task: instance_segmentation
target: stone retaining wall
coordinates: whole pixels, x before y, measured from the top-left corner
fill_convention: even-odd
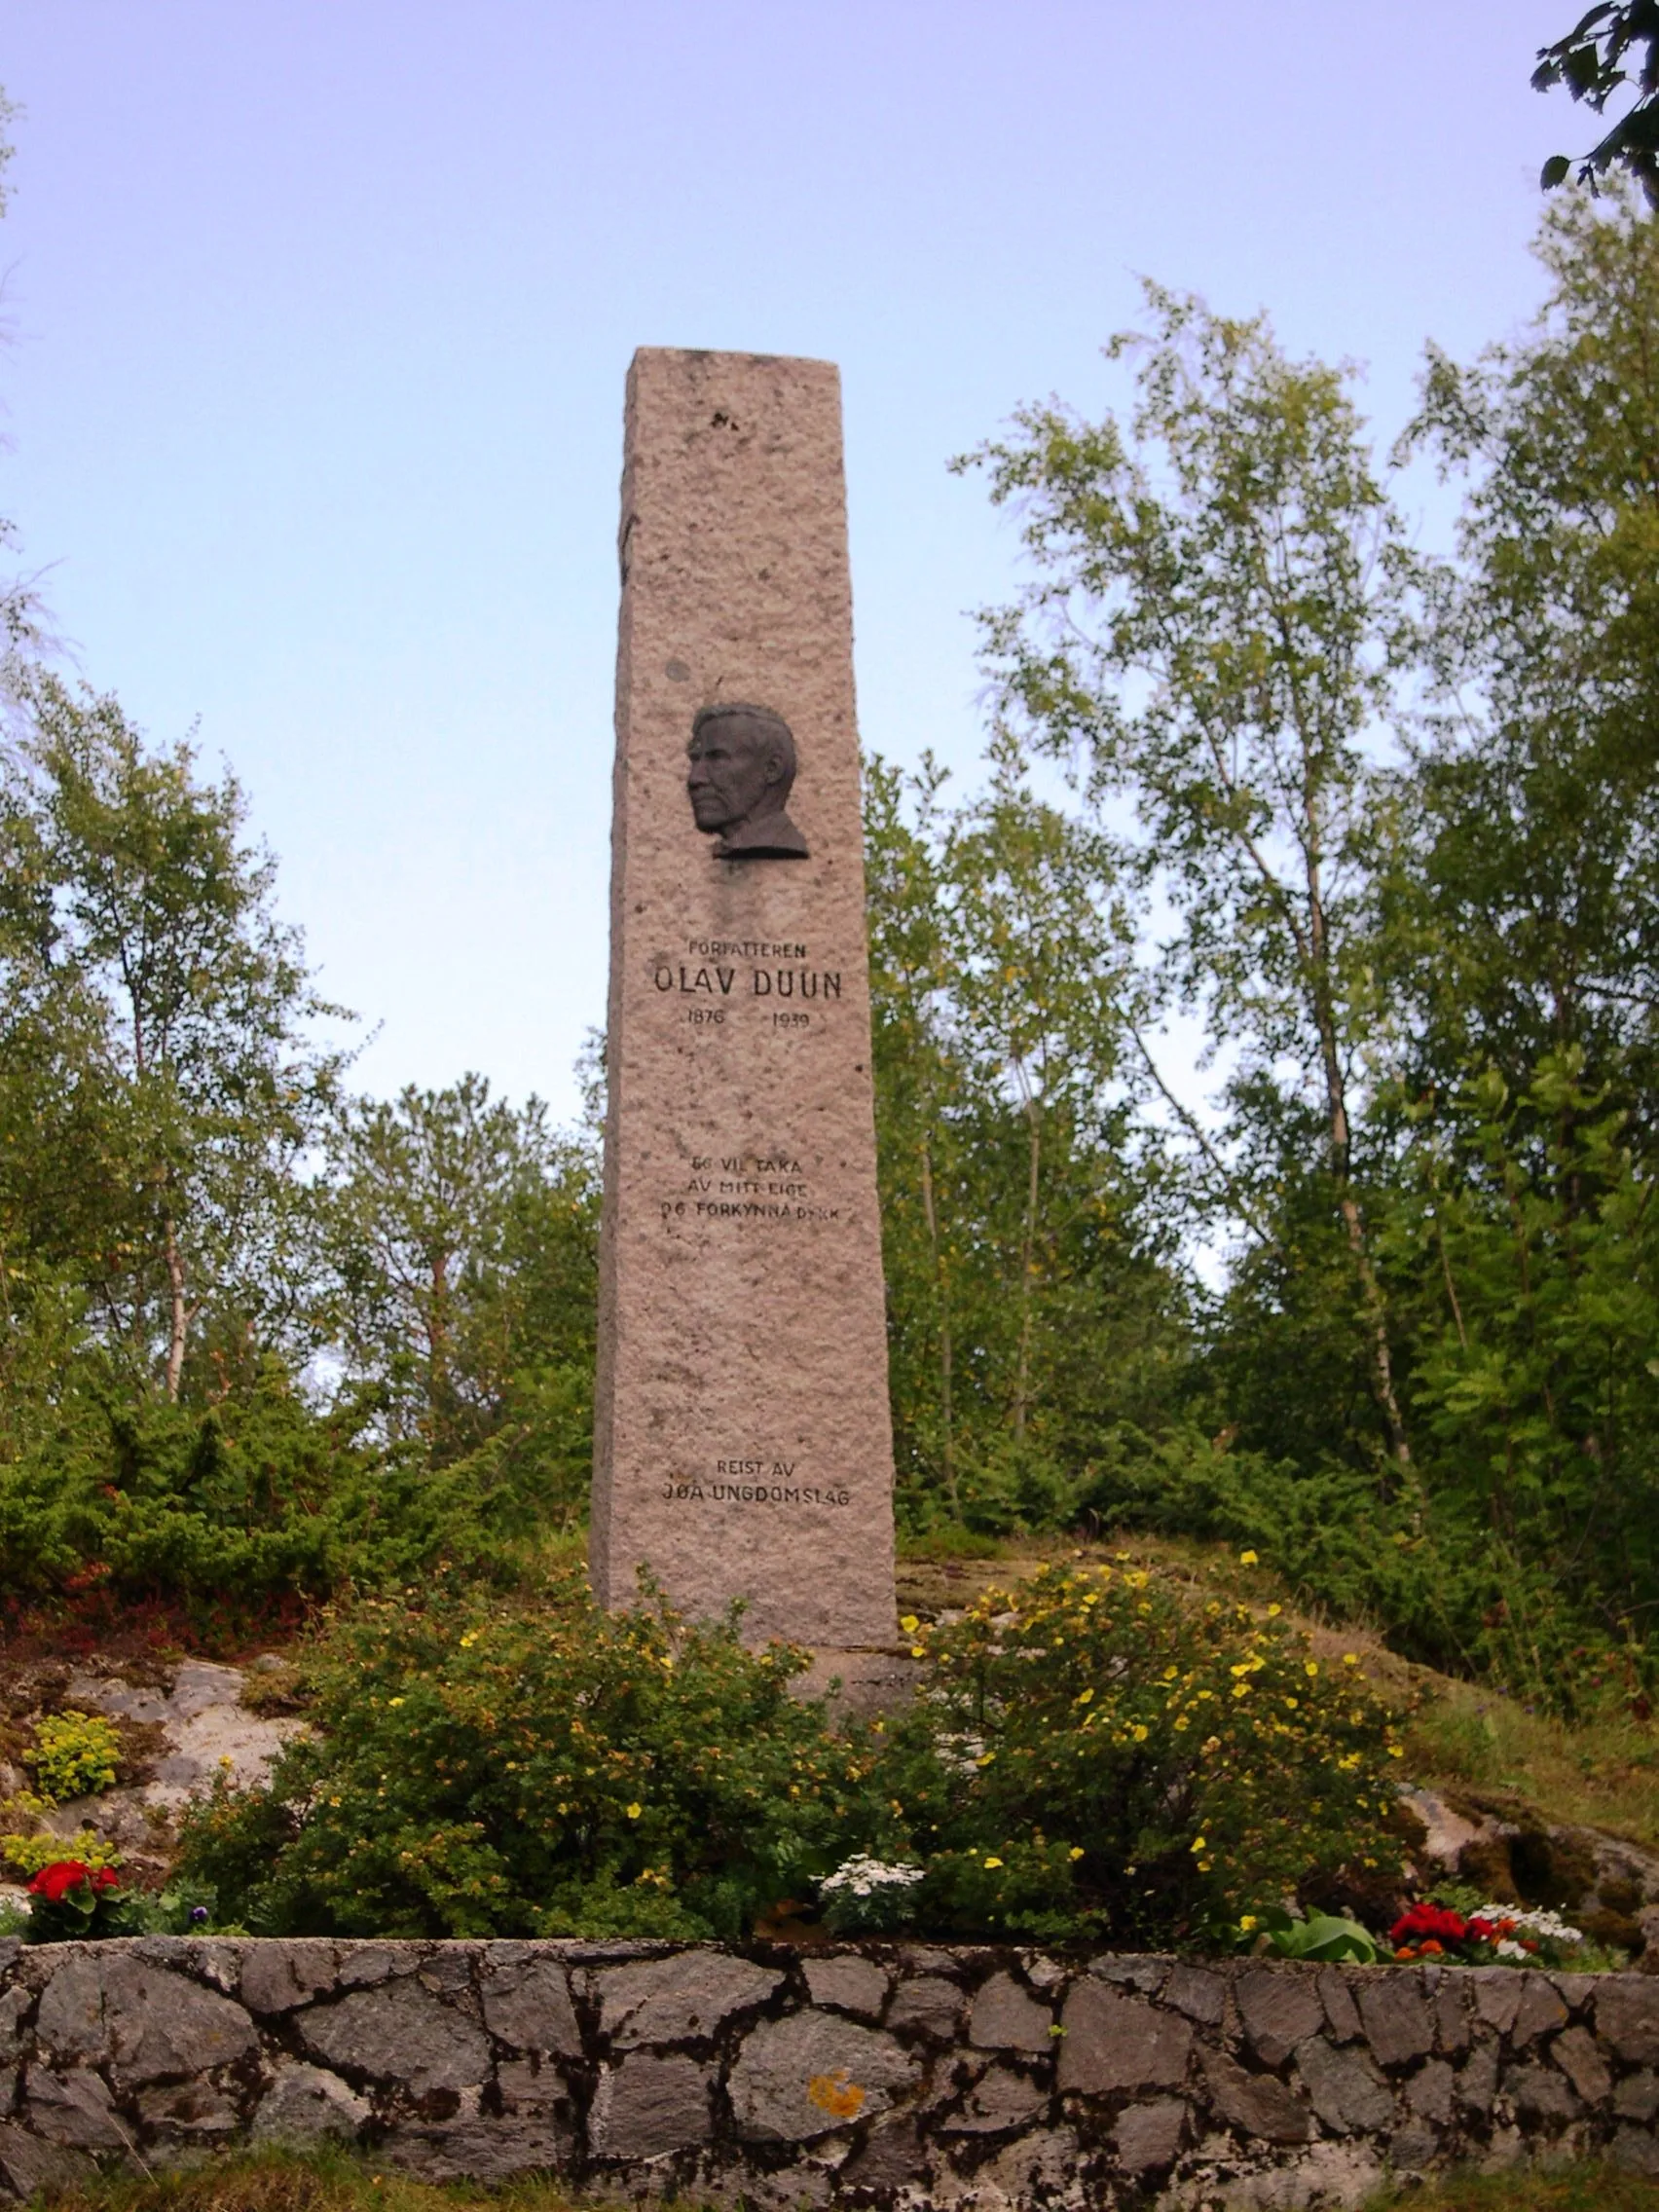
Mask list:
[[[18,2194],[87,2177],[94,2163],[158,2162],[243,2142],[347,2140],[436,2180],[551,2169],[601,2194],[685,2193],[765,2206],[1066,2206],[1354,2203],[1390,2172],[1596,2151],[1659,2173],[1659,1977],[1408,1967],[1366,1969],[864,1943],[827,1950],[581,1942],[378,1942],[148,1938],[28,1949],[0,1942],[0,2176]]]

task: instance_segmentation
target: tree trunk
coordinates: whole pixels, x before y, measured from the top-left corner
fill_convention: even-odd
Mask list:
[[[166,1392],[168,1402],[176,1403],[179,1397],[188,1325],[185,1272],[177,1240],[175,1220],[169,1208],[164,1219],[164,1250],[169,1288],[170,1318],[168,1350],[166,1373]]]
[[[1032,1334],[1032,1282],[1038,1209],[1041,1140],[1041,1113],[1037,1101],[1028,1093],[1023,1101],[1028,1127],[1028,1171],[1026,1205],[1020,1256],[1020,1324],[1014,1408],[1014,1428],[1016,1439],[1024,1440],[1029,1393],[1030,1353]]]

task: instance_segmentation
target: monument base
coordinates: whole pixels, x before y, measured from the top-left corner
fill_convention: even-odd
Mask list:
[[[865,1646],[813,1648],[811,1667],[790,1685],[793,1694],[802,1699],[829,1698],[831,1714],[866,1718],[902,1710],[913,1697],[920,1671],[905,1645],[868,1645]]]

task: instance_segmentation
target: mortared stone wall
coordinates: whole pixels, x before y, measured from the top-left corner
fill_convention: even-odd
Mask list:
[[[18,2195],[87,2178],[95,2164],[159,2163],[244,2143],[347,2141],[429,2178],[494,2180],[542,2168],[604,2195],[671,2194],[763,2206],[957,2207],[1357,2203],[1382,2180],[1460,2162],[1595,2154],[1659,2173],[1659,1977],[1408,1967],[1367,1969],[865,1943],[821,1950],[633,1943],[138,1938],[30,1949],[0,1941],[0,2180]]]

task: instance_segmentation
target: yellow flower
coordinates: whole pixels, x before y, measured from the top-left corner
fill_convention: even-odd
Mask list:
[[[918,1630],[920,1625],[918,1617],[913,1614],[907,1614],[901,1617],[900,1626],[905,1634],[913,1636]]]
[[[997,1754],[995,1751],[988,1751],[978,1757],[975,1762],[977,1768],[983,1769],[995,1760]]]
[[[983,1862],[985,1869],[994,1869],[1001,1868],[1005,1862],[1000,1857],[988,1856]]]
[[[1388,1756],[1395,1758],[1403,1758],[1405,1754],[1402,1748],[1396,1745],[1389,1745],[1388,1750]]]
[[[1067,1857],[1074,1862],[1086,1855],[1083,1847],[1071,1847]]]
[[[643,1808],[640,1802],[636,1801],[630,1803],[626,1808],[626,1816],[631,1820],[637,1820],[642,1816]]]
[[[909,1655],[914,1659],[919,1659],[925,1655],[924,1645],[912,1644],[909,1648]]]
[[[1305,1663],[1305,1673],[1310,1678],[1316,1677],[1319,1672],[1318,1662],[1310,1659]]]
[[[1254,1932],[1259,1925],[1259,1917],[1253,1914],[1244,1914],[1238,1924],[1241,1933],[1248,1934]]]
[[[1253,1566],[1259,1564],[1259,1556],[1254,1549],[1246,1549],[1239,1554],[1239,1562],[1240,1566]]]
[[[460,1639],[461,1648],[468,1648],[478,1641],[480,1632],[471,1630]]]
[[[1200,1835],[1194,1840],[1190,1848],[1192,1854],[1198,1854],[1207,1849],[1207,1840],[1204,1836]]]
[[[1357,1655],[1353,1653],[1344,1653],[1343,1658],[1343,1664],[1347,1667],[1355,1667],[1358,1663]]]
[[[1093,1688],[1089,1687],[1082,1691],[1074,1702],[1080,1705],[1086,1705],[1092,1701],[1094,1694]]]
[[[1177,1732],[1184,1731],[1190,1726],[1188,1715],[1182,1714],[1175,1719],[1174,1727]]]
[[[401,1696],[388,1699],[388,1707],[393,1709],[400,1707],[405,1703],[405,1699]]]
[[[1134,1741],[1138,1743],[1145,1742],[1148,1737],[1148,1730],[1145,1724],[1135,1723],[1131,1731]]]

